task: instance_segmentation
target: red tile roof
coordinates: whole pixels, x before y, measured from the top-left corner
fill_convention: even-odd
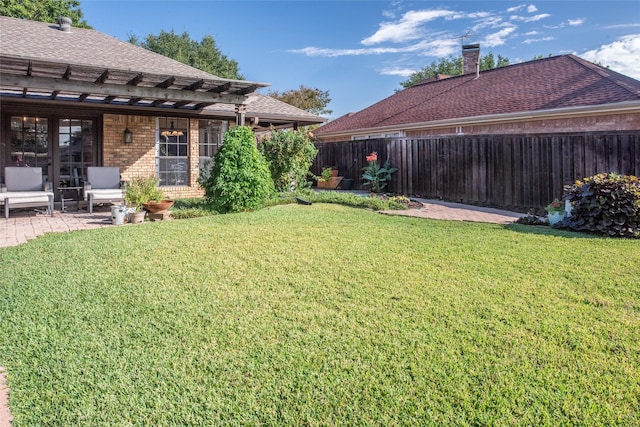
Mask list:
[[[474,73],[440,80],[429,80],[401,91],[365,109],[330,122],[313,132],[318,136],[356,130],[462,118],[524,112],[540,111],[572,107],[591,106],[640,100],[640,81],[586,61],[574,55],[563,55],[513,65],[481,72],[478,79]]]

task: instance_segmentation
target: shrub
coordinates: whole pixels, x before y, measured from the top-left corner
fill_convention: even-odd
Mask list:
[[[311,185],[306,178],[310,175],[309,171],[318,151],[308,136],[300,132],[288,130],[280,131],[272,130],[270,137],[266,138],[258,144],[259,150],[268,162],[273,182],[277,191],[290,191],[299,188],[306,188]]]
[[[212,168],[208,177],[201,177],[200,182],[205,191],[205,195],[211,202],[214,209],[220,213],[237,212],[259,209],[267,199],[274,194],[274,186],[267,161],[259,152],[254,141],[254,135],[249,127],[240,126],[229,130],[225,133],[223,145],[216,154]]]
[[[636,176],[624,176],[611,173],[609,174],[600,174],[577,181],[571,186],[565,188],[565,198],[571,202],[572,206],[571,216],[563,221],[562,226],[578,231],[586,231],[613,237],[631,237],[640,238],[640,182]]]
[[[134,206],[139,209],[145,203],[152,201],[159,201],[164,199],[164,193],[158,186],[159,180],[153,176],[147,177],[135,177],[125,183],[125,201],[127,205]]]

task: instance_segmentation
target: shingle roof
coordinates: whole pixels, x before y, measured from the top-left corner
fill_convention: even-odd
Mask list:
[[[247,93],[268,84],[224,79],[158,54],[93,30],[72,27],[70,32],[61,31],[57,24],[32,21],[0,16],[0,54],[2,58],[0,72],[44,77],[61,79],[69,64],[77,64],[72,67],[72,75],[80,81],[95,82],[104,70],[108,70],[109,78],[107,82],[123,84],[140,73],[145,74],[145,80],[140,86],[157,87],[169,80],[174,88],[188,89],[191,84],[199,84],[199,79],[207,80],[199,90],[205,92],[211,88],[210,92],[216,92],[242,95],[247,115],[279,123],[292,122],[303,124],[323,123],[326,119],[257,92]],[[231,117],[235,117],[235,104],[221,102],[204,107],[203,113],[218,113]],[[194,108],[192,103],[182,108]],[[97,96],[99,102],[106,97]],[[142,106],[144,101],[138,101],[137,105]],[[33,70],[28,71],[26,63]],[[84,98],[90,102],[92,97]],[[13,91],[22,94],[22,90]],[[156,100],[154,106],[160,105]],[[181,102],[176,105],[186,104]]]
[[[257,117],[261,119],[277,121],[283,119],[293,120],[302,123],[314,124],[326,121],[326,119],[271,97],[262,94],[257,91],[249,95],[245,103],[247,116],[252,117]],[[227,113],[231,118],[235,111],[234,106],[226,104],[215,104],[202,109],[208,113]]]
[[[549,110],[573,107],[590,106],[640,100],[640,81],[591,63],[573,55],[562,55],[513,65],[481,72],[478,79],[474,73],[435,81],[427,81],[399,92],[348,117],[344,116],[317,129],[314,133],[318,136],[356,130],[452,119]]]
[[[168,74],[180,76],[213,79],[218,77],[174,60],[155,53],[94,30],[72,27],[70,32],[61,31],[57,24],[25,20],[0,16],[0,52],[5,55],[65,63],[117,69],[156,74]]]

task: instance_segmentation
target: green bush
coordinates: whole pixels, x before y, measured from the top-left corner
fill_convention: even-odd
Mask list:
[[[158,186],[159,180],[153,176],[147,177],[135,177],[125,183],[125,201],[128,206],[134,206],[139,209],[141,208],[142,204],[152,201],[159,201],[164,199],[164,193]]]
[[[573,209],[570,217],[564,220],[561,226],[578,231],[586,231],[613,237],[631,237],[640,238],[640,182],[636,176],[623,176],[612,173],[608,174],[603,173],[577,181],[571,186],[566,187],[564,198],[570,201]]]
[[[259,143],[258,146],[259,150],[268,162],[271,174],[276,190],[280,192],[294,190],[300,188],[307,188],[311,185],[307,178],[310,174],[309,171],[318,151],[308,136],[298,131],[287,130],[281,131],[273,130],[270,136]]]
[[[274,186],[267,162],[259,152],[254,141],[254,135],[249,127],[240,126],[229,130],[225,133],[223,145],[216,154],[211,172],[208,177],[201,177],[200,182],[205,191],[205,195],[211,202],[215,210],[221,213],[238,212],[259,209],[267,199],[274,194]]]

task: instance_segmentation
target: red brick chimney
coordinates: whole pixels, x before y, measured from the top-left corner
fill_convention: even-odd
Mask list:
[[[470,44],[462,46],[463,68],[463,75],[475,73],[477,77],[479,76],[480,58],[480,44]]]

